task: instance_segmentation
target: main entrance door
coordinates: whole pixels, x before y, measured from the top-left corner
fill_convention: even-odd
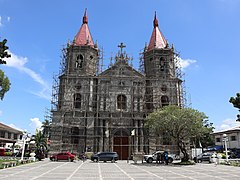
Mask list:
[[[117,152],[119,156],[119,159],[122,160],[127,160],[129,156],[129,141],[127,136],[123,137],[114,137],[113,147],[113,151]]]

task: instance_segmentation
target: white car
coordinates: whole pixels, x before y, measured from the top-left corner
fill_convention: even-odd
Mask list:
[[[152,162],[157,160],[157,155],[160,154],[160,155],[164,153],[164,151],[157,151],[152,154],[150,155],[144,155],[144,160],[148,163],[152,163]],[[176,155],[174,154],[168,154],[168,162],[170,163],[174,162],[172,161],[178,159]]]

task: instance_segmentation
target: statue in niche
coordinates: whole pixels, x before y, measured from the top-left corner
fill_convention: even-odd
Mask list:
[[[83,64],[83,57],[80,53],[80,55],[78,55],[76,59],[75,66],[77,68],[82,68]]]

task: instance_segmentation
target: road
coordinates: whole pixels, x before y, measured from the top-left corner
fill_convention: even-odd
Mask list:
[[[70,162],[52,162],[47,159],[42,161],[14,167],[3,169],[0,170],[0,180],[4,179],[11,180],[51,180],[55,179],[60,180],[75,180],[79,179],[84,180],[125,180],[153,180],[157,179],[168,180],[189,180],[187,179],[196,180],[240,180],[240,167],[235,167],[223,165],[218,165],[201,163],[194,165],[187,166],[169,165],[161,165],[142,163],[135,164],[131,162],[127,164],[127,161],[119,161],[115,163],[104,163],[102,162],[98,163],[94,163],[88,160],[84,162],[80,161]]]

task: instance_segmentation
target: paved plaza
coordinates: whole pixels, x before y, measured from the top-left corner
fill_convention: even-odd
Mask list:
[[[78,179],[85,180],[97,180],[95,179],[104,180],[123,180],[127,179],[134,180],[153,180],[157,179],[168,180],[189,180],[187,179],[196,180],[224,180],[240,180],[240,167],[235,167],[223,165],[219,165],[200,163],[195,165],[187,166],[172,165],[164,166],[166,165],[161,165],[142,163],[135,164],[131,162],[127,163],[127,161],[119,161],[115,163],[110,162],[106,163],[101,162],[99,163],[94,163],[88,160],[84,162],[80,161],[70,162],[52,162],[47,159],[46,160],[34,163],[3,169],[0,170],[0,180],[4,179],[11,180],[54,180],[52,179],[61,180],[74,180]]]

